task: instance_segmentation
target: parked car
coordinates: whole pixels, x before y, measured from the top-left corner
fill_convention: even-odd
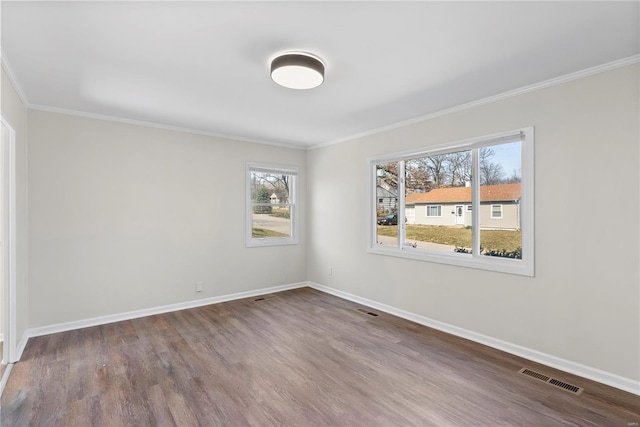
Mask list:
[[[378,225],[397,225],[398,223],[398,219],[397,214],[392,214],[378,219],[377,222]]]

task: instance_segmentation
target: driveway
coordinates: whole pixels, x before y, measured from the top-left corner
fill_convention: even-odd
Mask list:
[[[289,235],[291,231],[291,221],[289,218],[285,218],[272,216],[268,214],[259,214],[253,213],[253,228],[260,228],[274,231],[282,233]]]
[[[443,252],[447,252],[451,253],[455,250],[455,246],[426,242],[407,239],[406,241],[407,243],[416,244],[418,249],[423,249],[433,251]],[[384,245],[395,246],[397,245],[397,237],[382,236],[378,236],[378,241]]]

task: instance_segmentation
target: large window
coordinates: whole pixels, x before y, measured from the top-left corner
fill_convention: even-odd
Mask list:
[[[372,193],[370,252],[374,253],[532,276],[534,272],[533,217],[533,127],[520,130],[445,144],[414,152],[391,154],[370,159]],[[398,202],[381,205],[378,197],[383,192],[398,195]],[[397,214],[397,223],[381,220],[388,213]]]
[[[247,246],[266,246],[292,244],[298,244],[297,227],[297,168],[293,167],[249,163],[247,167],[247,218],[246,241]]]

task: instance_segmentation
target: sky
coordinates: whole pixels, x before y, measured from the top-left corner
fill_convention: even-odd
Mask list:
[[[490,162],[501,164],[506,178],[512,176],[514,170],[516,170],[518,176],[521,176],[521,142],[517,141],[512,143],[497,145],[491,147],[495,153]]]

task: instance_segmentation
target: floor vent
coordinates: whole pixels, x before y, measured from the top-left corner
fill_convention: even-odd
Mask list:
[[[272,298],[276,295],[268,294],[270,295],[263,295],[256,298],[252,301],[257,302],[261,301]]]
[[[526,368],[523,368],[517,373],[528,376],[543,382],[547,383],[556,387],[564,390],[576,395],[579,395],[585,390],[581,387],[579,387],[559,380],[531,370]]]
[[[378,317],[379,315],[376,313],[371,312],[365,309],[359,308],[356,310],[364,314],[374,317]]]

